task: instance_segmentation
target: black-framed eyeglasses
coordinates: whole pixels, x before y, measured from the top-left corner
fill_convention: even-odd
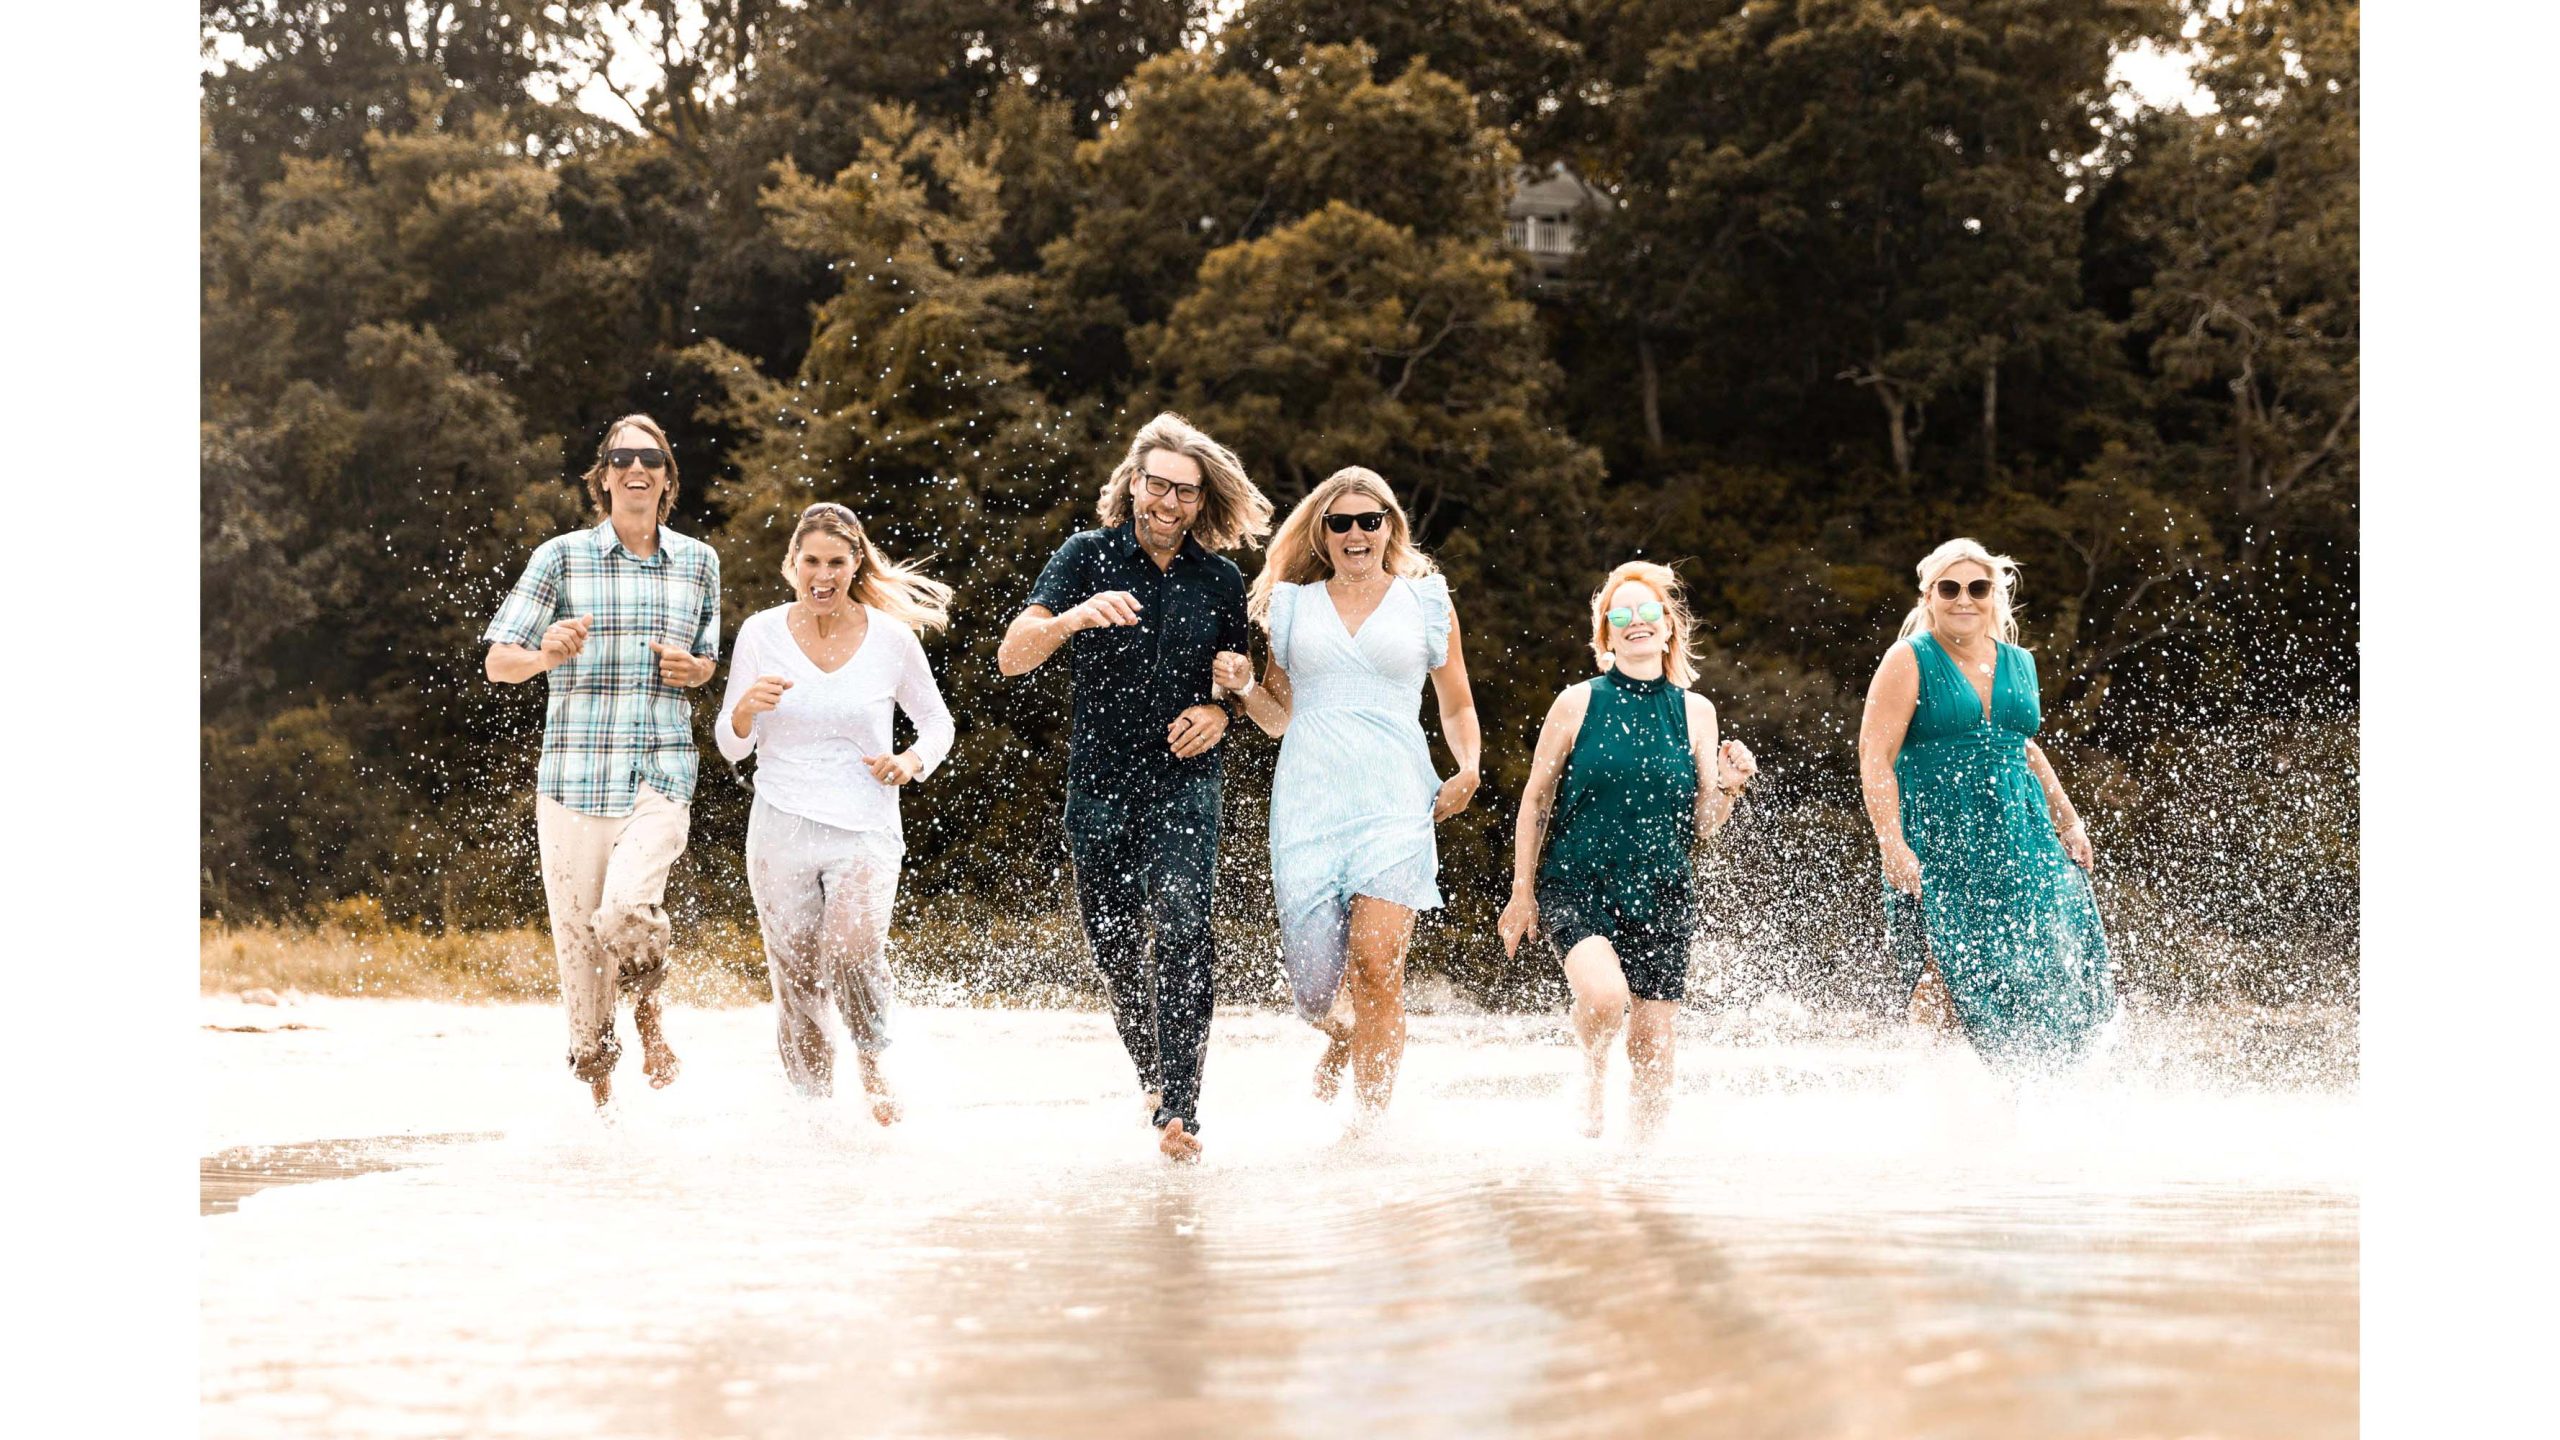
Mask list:
[[[1148,472],[1141,471],[1142,479],[1147,493],[1160,498],[1169,494],[1174,495],[1182,504],[1189,505],[1199,502],[1203,489],[1201,485],[1175,482]]]
[[[1994,582],[1987,578],[1978,578],[1964,584],[1947,578],[1936,581],[1935,590],[1939,598],[1952,601],[1961,594],[1965,594],[1978,601],[1986,599],[1992,594]]]
[[[669,456],[663,449],[618,447],[609,449],[605,453],[606,466],[611,470],[621,470],[640,465],[651,471],[663,471],[669,463]]]
[[[1356,525],[1364,532],[1373,533],[1379,530],[1385,522],[1387,514],[1384,510],[1355,514],[1328,514],[1323,517],[1324,524],[1330,532],[1337,535],[1346,534]]]

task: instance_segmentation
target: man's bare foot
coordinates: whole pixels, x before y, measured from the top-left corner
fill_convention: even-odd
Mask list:
[[[1162,1106],[1162,1095],[1160,1091],[1149,1090],[1141,1093],[1143,1123],[1150,1128],[1156,1128],[1156,1117]]]
[[[1160,1131],[1160,1151],[1170,1160],[1182,1163],[1195,1163],[1201,1158],[1202,1144],[1196,1136],[1187,1133],[1183,1121],[1178,1117],[1167,1121]]]
[[[1583,1094],[1583,1113],[1581,1119],[1581,1132],[1586,1138],[1597,1139],[1602,1135],[1605,1121],[1606,1060],[1601,1063],[1587,1066]]]
[[[862,1083],[874,1120],[883,1127],[896,1123],[902,1116],[902,1109],[885,1078],[875,1056],[861,1053],[858,1057]]]
[[[679,1076],[680,1064],[663,1033],[658,1002],[653,997],[635,1003],[633,1019],[643,1050],[643,1069],[653,1088],[665,1088]]]
[[[1350,1031],[1346,1028],[1339,1031],[1327,1030],[1328,1044],[1319,1059],[1314,1074],[1313,1093],[1319,1103],[1330,1104],[1339,1094],[1342,1076],[1349,1058],[1351,1037]]]

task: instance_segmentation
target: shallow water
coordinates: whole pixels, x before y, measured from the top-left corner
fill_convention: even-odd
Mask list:
[[[264,1152],[349,1179],[248,1189],[204,1224],[203,1432],[209,1435],[1259,1435],[2308,1436],[2353,1434],[2357,1420],[2357,1216],[2351,1027],[2201,1015],[2139,1025],[2112,1078],[2008,1098],[1963,1057],[1882,1029],[1786,1012],[1692,1024],[1671,1128],[1649,1148],[1572,1133],[1569,1047],[1554,1019],[1418,1018],[1393,1121],[1356,1142],[1304,1093],[1316,1039],[1280,1015],[1221,1012],[1213,1037],[1200,1168],[1158,1161],[1104,1018],[1089,1013],[910,1010],[891,1062],[911,1118],[883,1133],[848,1095],[815,1107],[785,1097],[762,1011],[674,1013],[684,1078],[652,1093],[627,1061],[617,1124],[599,1126],[558,1064],[559,1020],[549,1009],[341,1001],[295,1007],[309,1031],[207,1034],[208,1153],[358,1134],[378,1142]]]

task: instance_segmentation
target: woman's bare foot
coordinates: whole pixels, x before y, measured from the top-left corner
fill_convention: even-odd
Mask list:
[[[1319,1103],[1330,1104],[1338,1097],[1343,1074],[1350,1056],[1351,1030],[1347,1025],[1337,1029],[1322,1027],[1329,1040],[1317,1063],[1314,1074],[1313,1093]]]
[[[859,1054],[858,1059],[862,1084],[875,1122],[885,1127],[896,1123],[902,1116],[902,1108],[893,1093],[875,1057],[868,1054]]]
[[[680,1064],[663,1033],[658,1000],[653,996],[635,1002],[633,1019],[643,1050],[643,1068],[653,1088],[665,1088],[679,1076]]]
[[[1182,1163],[1195,1163],[1201,1158],[1202,1146],[1197,1136],[1186,1133],[1184,1122],[1178,1117],[1167,1121],[1160,1131],[1160,1151],[1170,1160]]]
[[[590,1082],[593,1101],[596,1107],[601,1110],[608,1106],[611,1100],[611,1079],[609,1073],[597,1077]]]

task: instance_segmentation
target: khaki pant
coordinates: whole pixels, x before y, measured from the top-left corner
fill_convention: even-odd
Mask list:
[[[617,989],[639,998],[653,994],[664,975],[671,926],[662,901],[671,866],[686,848],[690,809],[644,784],[631,814],[620,817],[593,816],[572,810],[545,796],[537,802],[537,828],[542,871],[570,1035],[569,1066],[580,1079],[592,1081],[610,1074],[621,1053],[613,1025]]]

